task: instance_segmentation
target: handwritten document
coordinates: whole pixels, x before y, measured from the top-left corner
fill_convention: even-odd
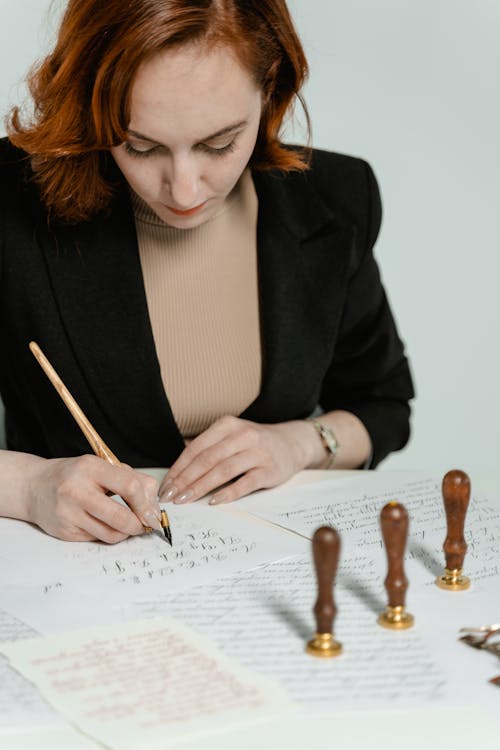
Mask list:
[[[283,691],[268,680],[256,676],[222,654],[211,642],[171,619],[164,618],[159,620],[137,621],[125,625],[74,632],[61,636],[3,645],[0,650],[7,655],[14,667],[35,683],[51,703],[86,733],[116,750],[133,750],[169,747],[182,737],[226,729],[241,723],[261,720],[292,707]]]
[[[22,726],[29,722],[41,725],[47,723],[53,724],[61,720],[52,708],[44,701],[35,687],[9,665],[5,657],[0,656],[0,727]],[[0,609],[0,643],[35,637],[38,634],[23,622]]]
[[[326,711],[356,708],[394,707],[434,702],[445,697],[445,674],[439,660],[419,628],[397,633],[380,628],[376,623],[377,614],[384,609],[384,601],[373,561],[362,554],[342,562],[335,596],[339,610],[334,629],[336,638],[344,644],[344,654],[333,660],[319,660],[306,654],[303,647],[314,632],[312,608],[317,593],[310,557],[302,555],[275,563],[236,577],[229,587],[222,582],[176,594],[172,597],[163,596],[129,605],[123,616],[152,617],[165,613],[179,617],[218,643],[230,657],[287,687],[291,698],[311,710]]]
[[[136,587],[168,583],[169,590],[205,582],[303,551],[307,546],[304,540],[248,518],[234,517],[215,508],[199,503],[185,506],[169,506],[168,510],[173,536],[173,548],[168,544],[161,532],[130,538],[116,545],[108,545],[96,542],[83,543],[58,541],[26,523],[0,518],[0,548],[4,557],[19,562],[19,549],[30,549],[30,558],[38,560],[35,568],[25,561],[26,575],[48,587],[62,585],[66,582],[78,578],[80,587],[93,590],[110,584],[129,584]]]
[[[387,502],[395,500],[404,504],[410,517],[407,559],[418,559],[437,576],[445,565],[442,547],[446,534],[446,520],[441,493],[441,480],[418,472],[381,472],[351,479],[326,481],[264,493],[258,493],[242,501],[239,507],[266,520],[311,538],[315,529],[322,525],[331,525],[337,528],[344,539],[367,550],[377,551],[382,546],[379,522],[380,511]],[[486,498],[473,496],[470,501],[465,523],[465,537],[468,547],[465,564],[466,571],[476,582],[497,584],[500,573],[500,502]]]
[[[116,546],[61,543],[22,523],[0,519],[0,549],[12,572],[28,562],[21,551],[28,549],[37,562],[36,570],[26,570],[24,586],[2,587],[3,606],[42,632],[56,632],[54,612],[58,613],[57,629],[89,627],[168,615],[179,618],[218,644],[228,656],[285,686],[291,698],[307,708],[325,711],[359,708],[430,706],[452,702],[487,703],[492,694],[486,680],[495,672],[495,664],[457,641],[459,627],[498,622],[498,590],[500,574],[500,505],[497,498],[472,497],[467,515],[465,532],[468,548],[464,567],[472,582],[471,591],[455,594],[441,591],[433,583],[444,567],[445,520],[439,479],[416,472],[366,473],[359,479],[334,480],[258,493],[237,504],[238,512],[199,505],[172,508],[173,551],[160,536],[135,538]],[[341,533],[342,547],[336,592],[339,613],[335,622],[335,635],[344,645],[344,655],[333,661],[318,661],[304,654],[304,644],[314,631],[312,610],[317,591],[306,538],[322,524],[335,525]],[[383,586],[387,562],[379,530],[379,512],[385,503],[395,499],[405,503],[411,519],[405,570],[410,581],[406,604],[416,619],[415,629],[396,633],[379,628],[375,620],[387,602]],[[297,532],[301,537],[257,521],[253,514],[271,523]]]

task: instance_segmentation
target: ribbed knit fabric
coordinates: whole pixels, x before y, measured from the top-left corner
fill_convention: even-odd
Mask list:
[[[238,415],[256,398],[260,390],[262,365],[259,316],[256,235],[258,201],[250,172],[246,170],[218,214],[195,229],[181,230],[168,226],[136,195],[132,195],[139,249],[150,319],[165,390],[181,434],[187,439],[193,438],[224,414]]]

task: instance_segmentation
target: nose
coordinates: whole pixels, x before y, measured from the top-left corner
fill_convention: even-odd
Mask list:
[[[171,197],[172,207],[182,210],[186,210],[192,208],[200,203],[202,199],[200,193],[200,177],[195,158],[190,155],[180,155],[172,158],[169,173],[166,177],[169,192]]]

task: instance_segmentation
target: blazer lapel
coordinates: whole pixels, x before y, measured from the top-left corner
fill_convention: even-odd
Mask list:
[[[259,277],[261,332],[263,352],[262,393],[240,416],[259,421],[278,422],[289,418],[291,404],[296,413],[303,406],[306,412],[312,400],[316,405],[319,394],[310,390],[318,387],[310,371],[327,367],[331,359],[348,276],[349,248],[353,239],[352,227],[341,223],[309,182],[307,174],[284,178],[272,173],[254,173],[254,180],[259,201],[258,233],[257,237]]]
[[[40,224],[40,240],[45,250],[48,268],[63,324],[76,361],[92,395],[110,424],[141,455],[155,456],[158,464],[163,465],[183,448],[183,441],[175,423],[163,386],[150,323],[137,245],[134,220],[127,192],[123,189],[114,202],[109,216],[78,226],[55,225],[53,231]],[[66,372],[60,372],[64,381]],[[52,353],[46,352],[50,360]]]

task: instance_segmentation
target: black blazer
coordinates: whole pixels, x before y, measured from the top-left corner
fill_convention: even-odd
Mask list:
[[[71,225],[49,220],[31,176],[28,158],[5,139],[0,140],[0,246],[1,250],[0,387],[5,409],[8,448],[47,457],[70,456],[90,452],[85,439],[27,347],[30,340],[37,341],[102,437],[121,460],[135,466],[169,466],[184,447],[163,386],[150,324],[133,219],[126,184],[118,190],[109,214],[90,222]],[[258,254],[263,360],[262,392],[241,416],[264,424],[307,417],[319,403],[325,411],[339,408],[353,412],[365,423],[373,442],[373,467],[391,451],[403,447],[409,436],[409,400],[413,394],[410,372],[372,253],[381,218],[379,194],[373,173],[365,161],[315,150],[311,169],[303,174],[254,173],[258,202]]]

